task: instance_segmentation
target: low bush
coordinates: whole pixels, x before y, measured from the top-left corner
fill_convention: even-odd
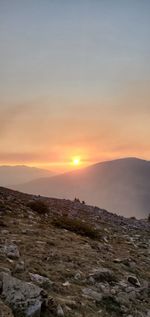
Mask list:
[[[35,201],[30,201],[27,205],[28,207],[34,211],[35,211],[41,214],[47,213],[49,211],[49,207],[48,207],[47,203],[41,200],[33,200]]]
[[[106,296],[108,295],[104,296],[103,297],[101,302],[101,306],[105,308],[109,315],[110,313],[111,315],[112,316],[121,317],[123,314],[122,308],[120,304],[115,298],[116,297],[110,296]]]
[[[92,239],[98,239],[99,237],[99,231],[97,230],[92,226],[84,222],[83,222],[79,219],[73,219],[66,217],[62,216],[60,217],[54,218],[52,222],[53,225],[60,228],[66,229],[75,233],[79,234],[83,236],[86,236]]]

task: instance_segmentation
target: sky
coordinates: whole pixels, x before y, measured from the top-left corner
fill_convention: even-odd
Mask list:
[[[65,171],[72,168],[72,159],[80,157],[82,167],[93,163],[122,157],[135,156],[150,160],[150,34],[150,0],[25,0],[0,0],[0,41],[1,45],[0,58],[0,165],[14,165],[21,164],[46,168],[57,171]]]

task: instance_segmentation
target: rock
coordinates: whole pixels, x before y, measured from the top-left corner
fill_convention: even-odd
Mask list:
[[[81,273],[79,272],[75,274],[74,279],[76,280],[80,280],[81,278]]]
[[[49,278],[42,276],[38,274],[29,273],[31,280],[32,281],[40,286],[44,288],[44,286],[46,287],[50,287],[54,284]]]
[[[13,277],[10,275],[5,273],[1,273],[0,279],[1,279],[3,284],[2,289],[2,296],[7,304],[12,308],[13,312],[19,315],[19,314],[23,317],[40,317],[42,300],[41,293],[42,289],[37,286],[30,283],[25,282]]]
[[[25,269],[25,265],[24,261],[20,261],[16,264],[15,269],[14,271],[18,273],[23,272]]]
[[[117,294],[116,299],[117,302],[122,305],[129,306],[130,302],[129,304],[129,299],[128,295],[124,292],[121,292]]]
[[[102,299],[102,294],[97,292],[93,290],[88,288],[84,288],[83,290],[83,294],[86,296],[95,300],[98,302],[100,302]]]
[[[89,284],[94,285],[95,284],[95,280],[91,275],[88,280]]]
[[[97,287],[101,292],[101,293],[105,294],[109,294],[110,292],[110,287],[108,283],[102,284],[104,283],[99,283],[96,285]],[[112,288],[111,293],[113,290]]]
[[[0,317],[14,317],[14,316],[11,309],[7,306],[0,300]]]
[[[6,256],[11,259],[15,259],[20,257],[19,250],[17,246],[18,245],[16,245],[12,243],[9,244],[8,242],[7,244],[3,246],[3,251]]]
[[[129,282],[134,285],[134,286],[139,287],[141,286],[139,280],[134,276],[129,276],[128,278],[128,282]]]
[[[104,236],[103,241],[106,243],[108,243],[108,237]]]
[[[115,263],[121,263],[123,261],[121,259],[117,258],[112,261]]]
[[[135,301],[136,297],[137,299],[137,294],[135,290],[132,290],[128,295],[129,298],[132,302]]]
[[[69,287],[70,286],[70,282],[68,281],[67,281],[62,284],[62,285],[66,287]]]
[[[101,268],[94,271],[94,272],[89,275],[92,276],[96,281],[101,282],[109,282],[116,281],[116,279],[112,271],[106,268]]]
[[[57,316],[59,317],[63,317],[64,316],[64,312],[60,304],[58,304],[57,309]]]

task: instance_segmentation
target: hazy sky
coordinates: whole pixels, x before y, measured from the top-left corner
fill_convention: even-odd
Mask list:
[[[0,0],[0,151],[0,164],[26,164],[47,167],[61,170],[70,168],[68,162],[75,156],[80,156],[83,165],[104,160],[127,156],[136,156],[150,159],[150,4],[150,0],[9,0]]]

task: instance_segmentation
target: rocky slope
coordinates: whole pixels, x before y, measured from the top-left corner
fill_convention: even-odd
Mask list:
[[[150,317],[150,223],[146,220],[127,219],[110,213],[96,207],[87,206],[77,200],[75,201],[63,200],[33,196],[9,190],[5,188],[0,188],[0,317],[48,317],[52,316],[81,317],[93,317],[97,316],[108,317]]]

